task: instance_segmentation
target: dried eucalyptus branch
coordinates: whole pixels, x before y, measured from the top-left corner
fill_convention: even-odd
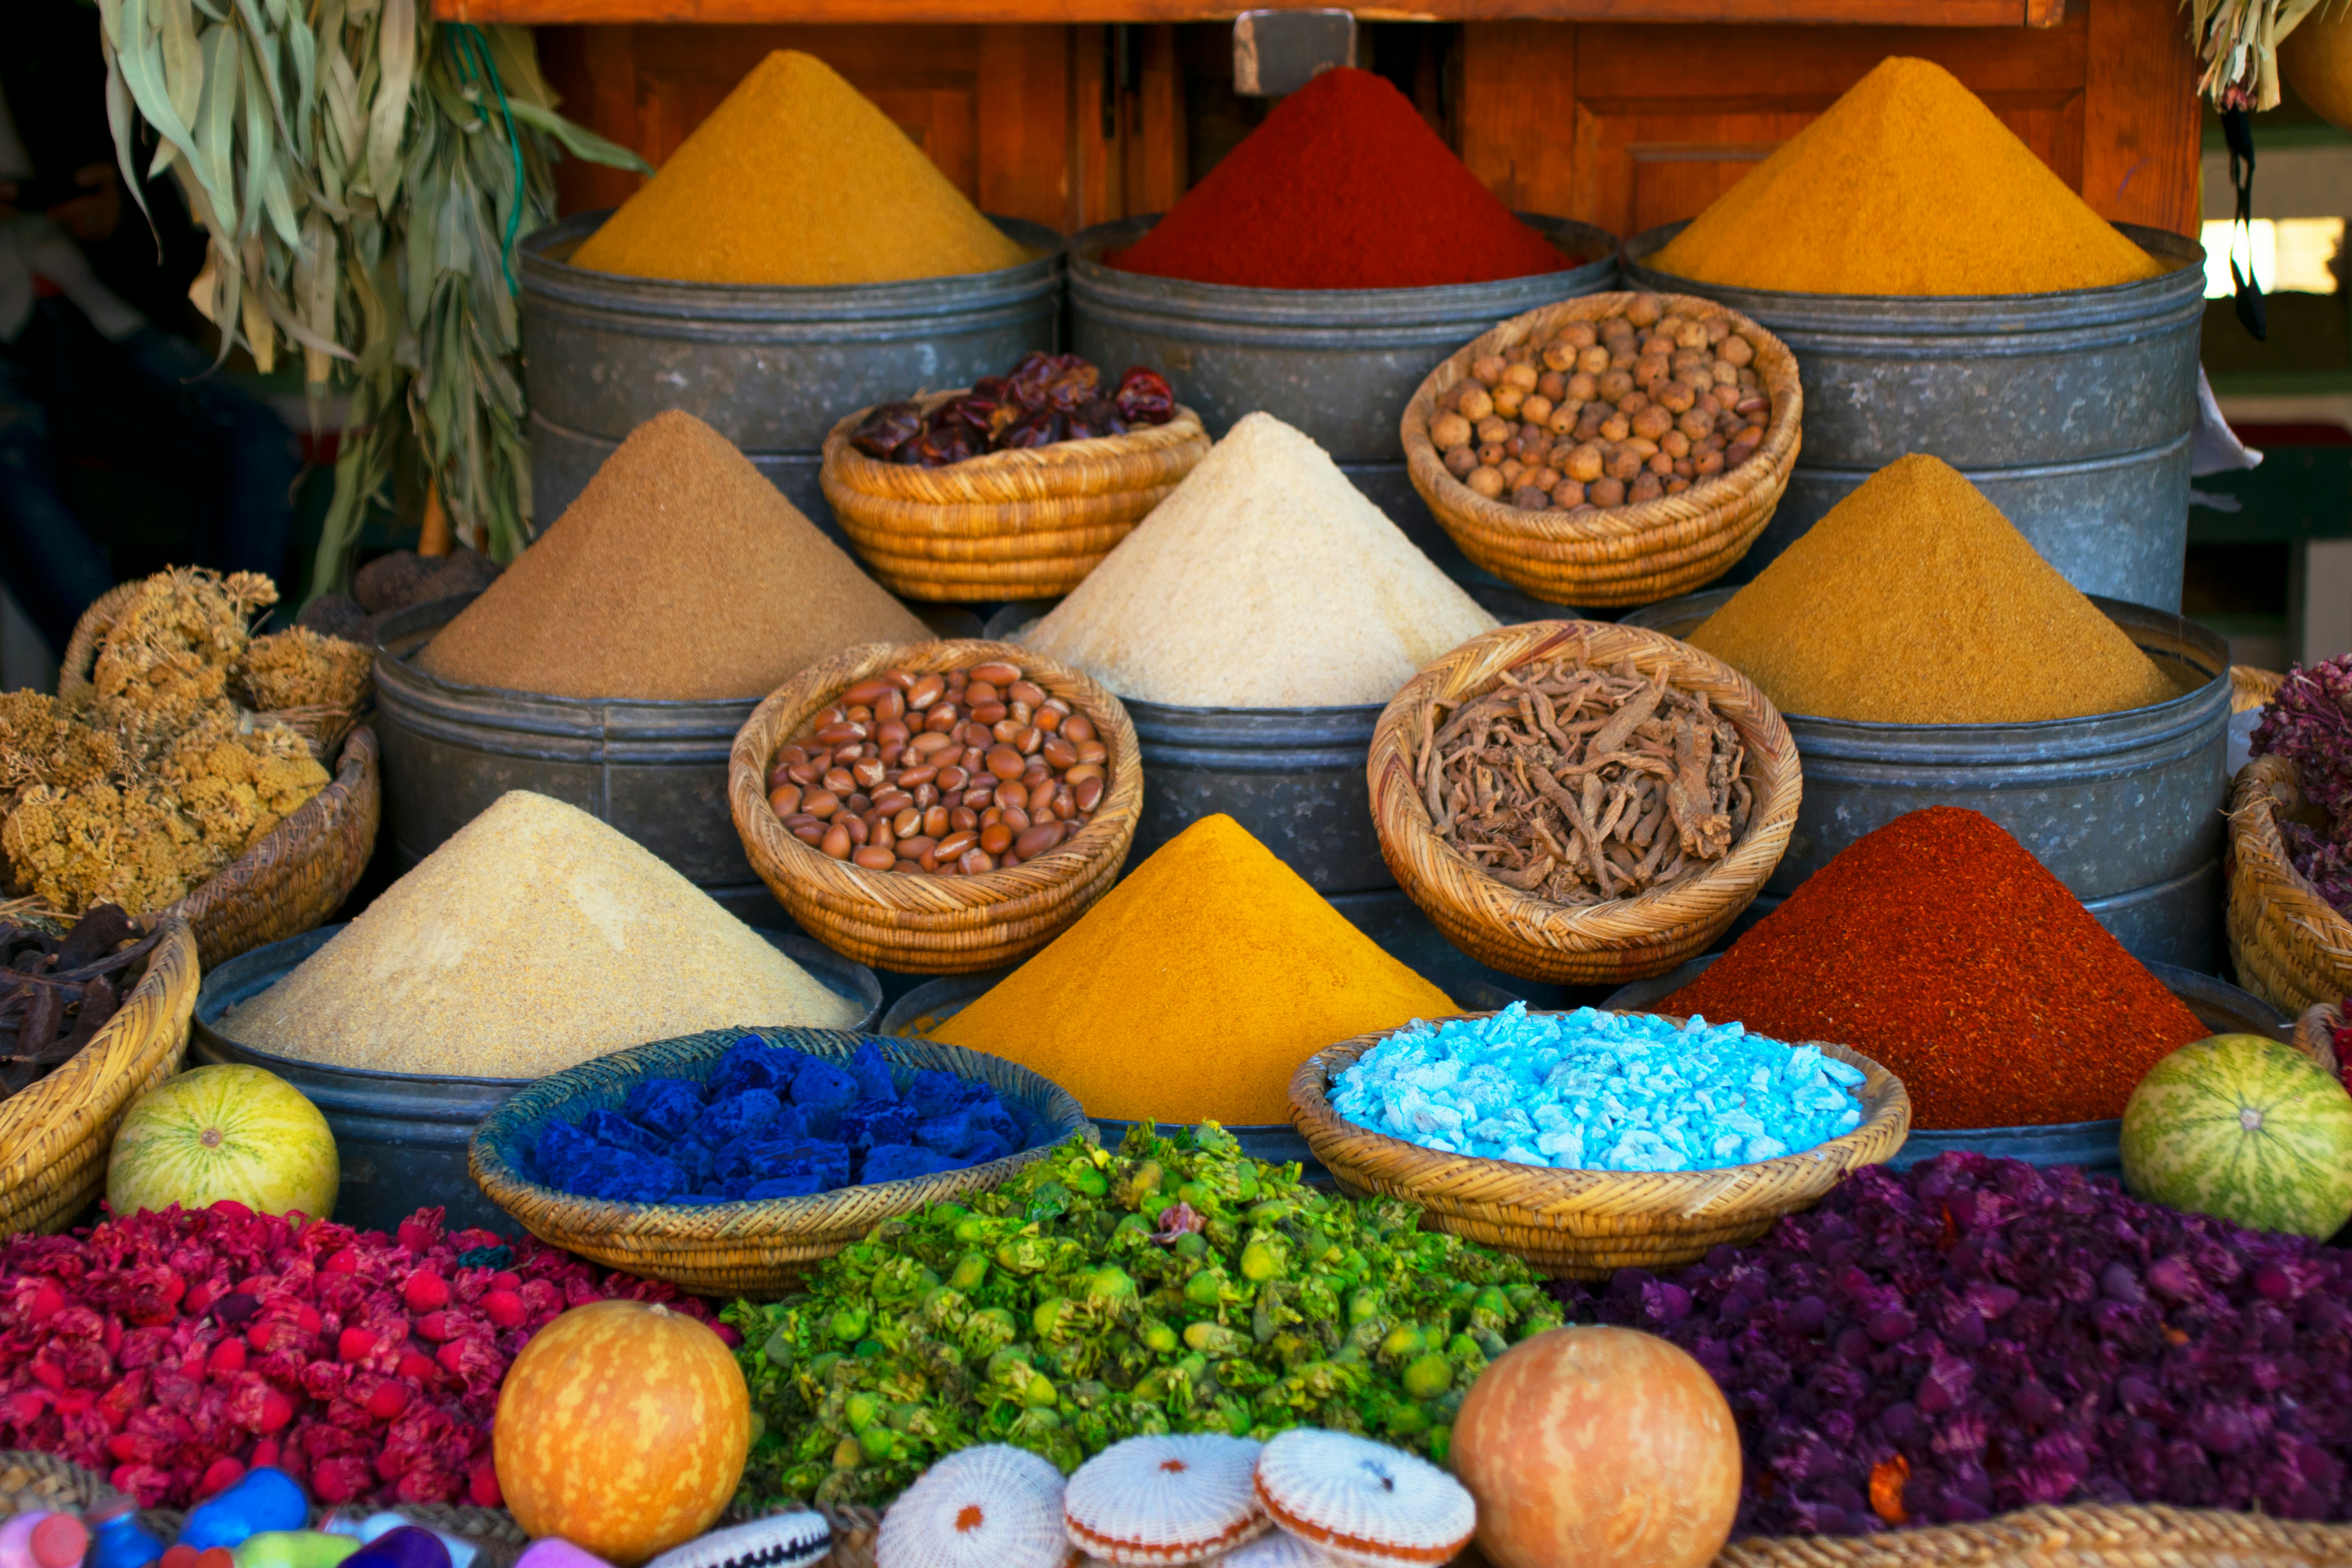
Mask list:
[[[194,297],[222,332],[222,353],[241,342],[267,373],[282,342],[301,353],[314,407],[331,384],[349,385],[352,397],[312,591],[344,584],[367,508],[392,479],[405,428],[448,512],[502,560],[525,544],[530,482],[511,255],[513,241],[552,217],[551,160],[555,146],[594,162],[645,170],[641,159],[558,116],[527,29],[436,23],[421,0],[100,0],[108,68],[107,109],[126,184],[138,195],[134,116],[144,119],[159,138],[149,174],[173,169],[211,244]]]

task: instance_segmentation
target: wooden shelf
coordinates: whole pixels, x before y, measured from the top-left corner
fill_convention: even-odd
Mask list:
[[[576,23],[856,24],[1161,23],[1223,20],[1249,8],[1307,8],[1329,0],[433,0],[434,14],[444,19],[539,25]],[[1423,0],[1423,4],[1350,5],[1364,19],[1473,22],[1523,20],[1698,23],[1746,22],[1961,27],[2053,27],[2063,16],[2064,0]]]

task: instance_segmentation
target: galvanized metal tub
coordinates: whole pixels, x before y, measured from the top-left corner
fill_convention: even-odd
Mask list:
[[[400,869],[404,872],[510,789],[531,790],[579,807],[637,841],[749,924],[790,924],[750,866],[733,825],[727,797],[728,762],[734,738],[760,699],[703,701],[572,699],[459,684],[427,674],[409,661],[437,630],[472,600],[470,595],[413,607],[386,617],[379,632],[375,672],[385,824]]]
[[[1476,571],[1432,517],[1407,478],[1398,431],[1406,404],[1433,366],[1494,323],[1541,305],[1615,287],[1619,241],[1604,229],[1559,218],[1520,213],[1520,218],[1583,265],[1558,272],[1485,283],[1422,289],[1279,289],[1206,284],[1122,271],[1102,262],[1103,252],[1132,246],[1160,220],[1157,214],[1087,228],[1069,243],[1074,350],[1114,373],[1130,364],[1149,364],[1167,374],[1216,439],[1248,412],[1267,411],[1317,440],[1355,484],[1424,552],[1456,577]]]
[[[1891,1165],[1901,1170],[1951,1151],[1966,1150],[2040,1165],[2073,1164],[2095,1173],[2120,1176],[2119,1118],[2083,1122],[1937,1131],[1913,1128]],[[2163,963],[2146,963],[2146,967],[2214,1033],[2251,1033],[2291,1043],[2292,1021],[2263,1000],[2211,976]],[[1672,992],[1697,979],[1722,953],[1694,958],[1665,975],[1630,984],[1609,995],[1605,1006],[1630,1011],[1654,1011]]]
[[[928,982],[898,999],[882,1016],[880,1032],[886,1035],[911,1037],[926,1034],[991,989],[1013,971],[1001,969],[977,973],[945,977]],[[1324,1167],[1309,1149],[1303,1135],[1288,1123],[1233,1125],[1227,1128],[1248,1155],[1271,1163],[1297,1163],[1307,1179],[1328,1179]],[[1516,997],[1496,988],[1481,986],[1454,996],[1468,1010],[1499,1009]],[[1131,1121],[1092,1117],[1105,1147],[1116,1148],[1133,1124]]]
[[[846,411],[928,391],[952,388],[1008,369],[1025,351],[1055,347],[1062,300],[1063,238],[1050,229],[1014,219],[992,219],[1010,237],[1038,254],[1022,265],[992,272],[883,283],[815,287],[716,285],[636,278],[571,266],[569,255],[611,215],[608,209],[569,217],[536,232],[519,246],[524,356],[530,406],[533,521],[542,528],[562,513],[623,438],[647,417],[672,408],[694,413],[729,438],[804,513],[840,539],[818,485],[823,437]]]
[[[1872,473],[1906,453],[1929,452],[1964,472],[2073,584],[2086,592],[2175,610],[2180,602],[2203,302],[2203,248],[2191,239],[2131,225],[2116,227],[2172,269],[2155,279],[2105,288],[2018,296],[1885,297],[1791,293],[1700,283],[1646,265],[1685,224],[1648,230],[1624,246],[1626,286],[1701,295],[1739,310],[1781,338],[1798,355],[1805,407],[1803,448],[1774,518],[1728,580],[1747,582]]]
[[[1395,886],[1379,846],[1363,779],[1381,705],[1287,709],[1190,708],[1121,697],[1139,738],[1146,778],[1145,798],[1129,864],[1131,868],[1201,817],[1220,813],[1231,816],[1319,892],[1329,895]],[[1057,602],[1034,601],[1006,605],[987,620],[983,636],[1013,642]]]
[[[1763,894],[1777,902],[1853,841],[1910,811],[1938,805],[1969,807],[1995,819],[2040,859],[2138,958],[2212,973],[2221,954],[2221,877],[2230,693],[2228,645],[2214,634],[2171,613],[2092,595],[2095,604],[2170,674],[2200,684],[2170,701],[2117,713],[2031,723],[1947,726],[1871,723],[1784,713],[1803,765],[1804,799],[1790,846]],[[1634,612],[1624,622],[1685,637],[1737,591],[1715,589]]]
[[[235,1040],[224,1017],[234,1007],[262,994],[344,928],[331,925],[242,954],[205,974],[192,1026],[191,1053],[199,1064],[238,1063],[261,1067],[290,1083],[320,1110],[334,1135],[341,1165],[341,1184],[333,1217],[341,1223],[389,1232],[420,1206],[446,1206],[450,1226],[511,1231],[511,1219],[483,1195],[468,1173],[467,1148],[475,1129],[493,1109],[535,1080],[403,1074],[329,1067],[244,1047]],[[831,990],[862,1006],[856,1030],[871,1028],[881,1014],[881,991],[874,972],[803,938],[764,930],[758,933]]]

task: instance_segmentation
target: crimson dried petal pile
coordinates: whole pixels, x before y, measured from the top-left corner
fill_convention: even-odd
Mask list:
[[[1668,1279],[1628,1268],[1598,1292],[1565,1281],[1554,1286],[1576,1314],[1659,1333],[1690,1352],[1723,1386],[1739,1423],[1746,1468],[1737,1533],[1868,1533],[1891,1524],[1957,1522],[2039,1504],[2143,1501],[2331,1521],[2352,1517],[2352,1252],[2132,1200],[2106,1177],[1954,1152],[1899,1173],[1876,1166],[1855,1173],[1811,1213],[1787,1217],[1748,1247],[1724,1247]]]
[[[490,1423],[506,1367],[535,1331],[569,1307],[614,1297],[661,1301],[709,1321],[708,1308],[663,1284],[604,1271],[526,1238],[505,1244],[487,1230],[445,1231],[441,1209],[420,1210],[392,1237],[320,1221],[295,1234],[284,1220],[225,1202],[202,1212],[143,1212],[67,1236],[15,1236],[0,1245],[0,1447],[55,1453],[104,1475],[146,1507],[184,1507],[265,1463],[287,1469],[323,1503],[377,1499],[412,1503],[500,1500],[490,1457]]]

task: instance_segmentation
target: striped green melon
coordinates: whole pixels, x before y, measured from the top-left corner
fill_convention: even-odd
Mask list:
[[[331,1131],[318,1109],[284,1080],[260,1068],[235,1064],[202,1067],[173,1078],[137,1100],[125,1115],[110,1153],[106,1196],[118,1215],[177,1205],[194,1211],[226,1199],[270,1215],[298,1212],[314,1218],[330,1218],[340,1184],[339,1155]]]
[[[2337,1079],[2294,1048],[2263,1036],[2221,1035],[2180,1047],[2152,1068],[2136,1088],[2123,1114],[2121,1152],[2126,1186],[2138,1197],[2256,1228],[2326,1238],[2352,1220],[2352,1096]]]

